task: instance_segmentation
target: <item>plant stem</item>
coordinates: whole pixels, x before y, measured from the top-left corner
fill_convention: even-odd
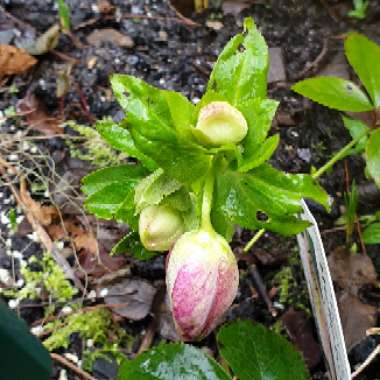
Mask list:
[[[243,249],[243,252],[246,253],[250,250],[253,246],[261,237],[261,236],[267,231],[263,228],[259,230],[245,246]]]
[[[206,178],[203,191],[202,208],[201,225],[202,229],[209,231],[214,231],[211,221],[210,217],[213,199],[214,179],[215,179],[214,174],[214,164],[211,162],[211,166],[207,175]]]
[[[365,131],[359,135],[350,142],[347,144],[339,151],[324,165],[315,172],[312,176],[313,179],[317,179],[323,174],[331,168],[335,163],[343,158],[344,158],[351,148],[359,142],[363,137],[367,135],[368,131]]]

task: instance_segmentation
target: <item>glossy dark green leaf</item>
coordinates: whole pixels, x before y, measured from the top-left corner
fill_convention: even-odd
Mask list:
[[[148,352],[142,354],[133,360],[123,362],[119,370],[117,379],[120,380],[215,380],[231,380],[221,366],[213,359],[205,354],[200,350],[192,346],[178,343],[172,344],[162,344]]]
[[[362,90],[352,82],[347,80],[335,77],[321,77],[306,79],[295,84],[292,88],[294,91],[318,103],[328,107],[342,111],[360,112],[371,111],[374,107]]]
[[[220,54],[211,74],[209,83],[207,88],[207,92],[211,91],[218,94],[223,97],[231,104],[235,106],[254,98],[262,98],[266,96],[267,88],[268,50],[265,40],[257,29],[252,19],[247,17],[244,22],[244,33],[234,36]]]
[[[218,346],[221,354],[233,370],[240,380],[305,380],[310,379],[308,372],[301,356],[285,338],[267,329],[263,326],[259,324],[254,325],[249,321],[238,321],[221,328],[217,337]]]
[[[380,223],[372,223],[364,229],[363,234],[363,239],[365,244],[380,244]]]
[[[230,170],[216,177],[215,197],[213,211],[213,220],[217,229],[219,224],[226,225],[226,220],[250,229],[265,228],[286,235],[291,235],[302,231],[308,224],[307,222],[297,219],[296,214],[302,210],[299,203],[302,198],[310,198],[322,204],[328,209],[328,196],[322,188],[314,182],[309,175],[299,174],[287,174],[277,170],[266,163],[247,173],[241,173]],[[223,215],[225,220],[219,220]]]
[[[52,369],[52,365],[49,353],[42,345],[38,339],[30,333],[26,323],[17,316],[14,312],[10,311],[6,305],[0,299],[0,365],[1,379],[8,380],[46,380],[50,379]]]
[[[202,180],[208,171],[211,161],[211,157],[203,147],[185,141],[165,142],[158,140],[149,140],[139,133],[134,129],[131,130],[132,134],[134,138],[136,145],[147,155],[154,158],[155,162],[171,177],[184,184],[191,185]]]
[[[116,123],[111,120],[108,119],[100,121],[95,125],[97,130],[104,140],[114,148],[126,154],[130,157],[137,158],[147,169],[154,170],[157,166],[154,161],[145,155],[135,146],[134,142],[130,133],[127,129],[120,126]]]
[[[136,219],[134,205],[134,191],[135,187],[147,173],[145,169],[139,165],[132,165],[130,164],[107,168],[96,171],[83,178],[82,182],[83,184],[82,189],[88,196],[84,203],[87,210],[92,213],[101,218],[108,219],[113,219],[130,224],[132,227],[136,227]]]
[[[164,198],[171,194],[180,189],[182,185],[177,181],[171,178],[160,168],[159,168],[150,175],[146,177],[136,186],[135,197],[135,206],[138,213],[142,211],[142,209],[151,205],[157,205],[161,203]]]
[[[362,135],[367,131],[369,130],[369,128],[366,124],[359,120],[353,119],[343,116],[342,117],[345,126],[348,130],[352,138],[353,139],[357,138]],[[363,136],[355,146],[356,147],[352,148],[349,154],[359,154],[364,152],[368,138],[367,136]]]
[[[366,147],[365,156],[366,154],[367,169],[370,175],[374,180],[379,188],[380,186],[380,128],[379,128],[372,132],[368,140]]]
[[[85,194],[90,195],[113,183],[124,182],[129,182],[135,185],[147,174],[147,171],[139,165],[128,164],[97,170],[89,174],[82,179],[82,190]]]
[[[358,33],[353,32],[350,33],[345,42],[345,50],[348,61],[354,69],[367,91],[376,107],[380,107],[380,46],[363,35]]]
[[[116,215],[123,205],[129,205],[133,209],[134,189],[134,185],[129,182],[114,182],[104,187],[100,190],[90,195],[85,201],[84,205],[89,212],[95,214],[97,217],[109,220],[114,218],[119,219],[123,219],[122,217],[118,218]]]
[[[192,133],[193,119],[195,112],[195,108],[186,98],[179,94],[171,91],[161,90],[152,86],[137,78],[125,75],[114,75],[111,80],[112,86],[116,97],[126,113],[126,125],[132,136],[135,145],[144,155],[148,156],[171,177],[183,183],[190,184],[202,178],[207,172],[210,162],[210,158],[206,149],[198,145]]]
[[[274,116],[278,106],[278,102],[270,99],[263,99],[257,98],[239,105],[238,108],[243,114],[248,123],[248,132],[246,138],[242,141],[243,151],[242,155],[239,161],[239,171],[247,171],[258,166],[270,158],[277,146],[277,137],[271,137],[270,139],[266,140],[267,135],[271,127]]]
[[[112,249],[112,254],[127,254],[140,261],[145,261],[149,260],[154,257],[159,253],[146,250],[142,245],[140,241],[139,236],[137,232],[130,232],[121,239]]]
[[[257,150],[253,152],[250,156],[248,155],[243,155],[243,158],[239,164],[238,170],[241,172],[246,172],[251,170],[259,166],[269,160],[277,148],[280,141],[279,133],[270,137],[263,142],[262,142],[260,146],[257,146]]]

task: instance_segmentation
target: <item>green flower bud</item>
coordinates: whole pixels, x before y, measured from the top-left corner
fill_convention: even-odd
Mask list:
[[[182,217],[180,213],[171,207],[166,205],[155,205],[146,207],[141,213],[139,220],[139,233],[141,242],[146,249],[150,251],[166,251],[170,249],[176,241],[184,232],[184,226]]]
[[[242,113],[237,109],[226,102],[222,101],[214,101],[203,107],[200,111],[198,121],[195,130],[195,136],[201,143],[209,145],[218,146],[229,144],[235,144],[243,140],[247,133],[248,129],[247,123]]]

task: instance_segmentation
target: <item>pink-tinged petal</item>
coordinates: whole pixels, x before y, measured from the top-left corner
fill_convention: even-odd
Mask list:
[[[174,321],[178,331],[184,340],[193,340],[201,338],[209,334],[218,323],[235,298],[238,286],[238,280],[239,274],[236,260],[226,240],[218,234],[200,230],[184,234],[177,242],[170,253],[167,262],[166,282]]]
[[[177,276],[172,293],[171,292],[173,316],[176,324],[180,330],[184,340],[195,339],[203,330],[211,311],[217,290],[217,273],[211,268],[207,270],[203,265],[194,265],[190,263],[181,268]]]

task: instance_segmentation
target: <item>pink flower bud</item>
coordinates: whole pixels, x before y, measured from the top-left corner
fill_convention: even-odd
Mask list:
[[[223,315],[232,303],[236,295],[238,287],[239,275],[236,259],[227,241],[221,236],[216,233],[203,230],[186,232],[176,243],[169,255],[167,265],[166,281],[174,322],[179,333],[184,341],[200,339],[208,335],[217,325]]]

